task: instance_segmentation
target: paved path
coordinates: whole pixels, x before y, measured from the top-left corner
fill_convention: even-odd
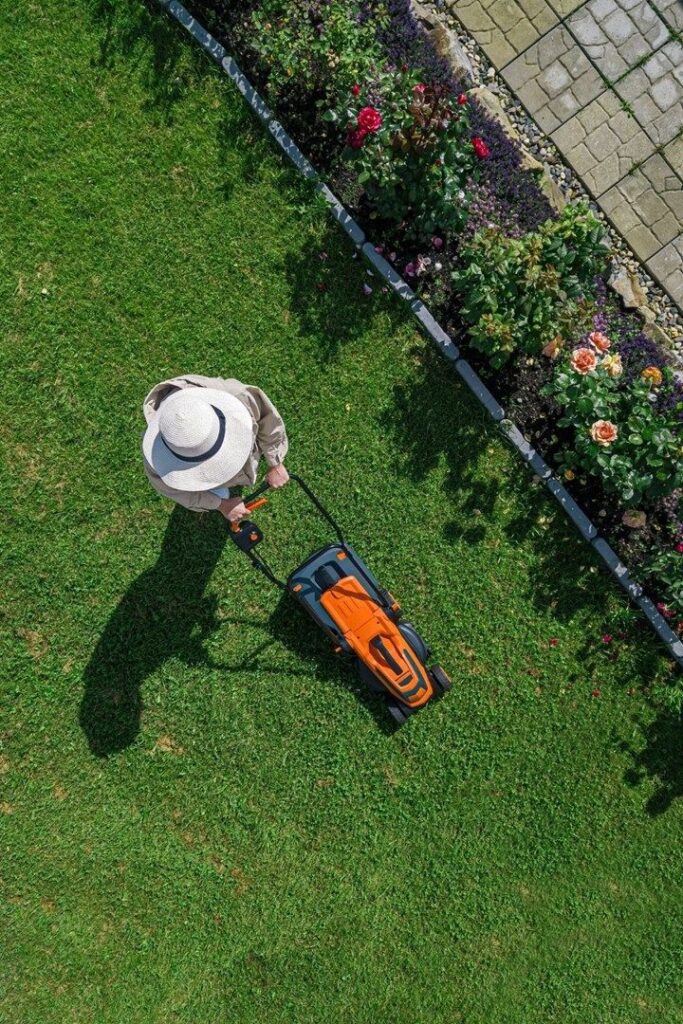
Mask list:
[[[450,0],[450,10],[472,35],[535,120],[552,140],[641,260],[683,310],[683,8],[682,0]]]

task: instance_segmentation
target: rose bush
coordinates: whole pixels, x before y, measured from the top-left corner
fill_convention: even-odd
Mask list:
[[[327,119],[338,125],[344,133],[346,143],[345,158],[354,168],[370,202],[381,218],[403,230],[404,237],[421,240],[438,231],[444,233],[460,231],[467,219],[468,191],[476,175],[476,163],[490,154],[483,140],[471,138],[467,103],[463,103],[445,86],[423,83],[418,74],[405,71],[398,74],[383,74],[372,87],[381,97],[381,109],[370,103],[368,93],[361,89],[359,96],[352,89],[342,107],[326,114]]]
[[[599,477],[607,491],[617,494],[622,501],[642,504],[671,493],[683,484],[683,450],[679,426],[680,404],[667,408],[666,399],[674,379],[670,371],[657,372],[662,391],[658,393],[651,377],[642,376],[630,382],[622,381],[621,362],[619,355],[601,355],[581,346],[557,364],[547,392],[564,410],[558,425],[573,430],[573,444],[565,449],[558,460],[568,480],[582,474]],[[610,347],[598,338],[599,349],[604,353]]]
[[[494,367],[501,367],[517,349],[533,354],[552,344],[557,352],[563,338],[570,338],[576,329],[577,319],[586,315],[579,302],[591,293],[594,276],[604,269],[607,257],[602,226],[585,205],[567,206],[560,219],[547,221],[535,232],[518,239],[508,238],[497,228],[482,231],[460,251],[461,268],[452,273],[454,284],[461,297],[461,312],[468,325],[471,342],[487,356]]]

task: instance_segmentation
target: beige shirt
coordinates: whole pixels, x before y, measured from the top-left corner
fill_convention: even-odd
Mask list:
[[[238,474],[231,479],[224,482],[223,486],[252,486],[256,479],[260,458],[264,457],[269,467],[277,466],[284,461],[288,448],[288,441],[283,420],[274,405],[262,390],[252,385],[246,385],[235,379],[211,378],[198,375],[187,375],[158,383],[148,394],[143,405],[143,412],[148,425],[155,415],[162,401],[175,390],[190,387],[207,387],[224,391],[239,399],[250,413],[253,421],[253,447],[248,459]],[[210,491],[181,491],[166,485],[143,455],[144,470],[153,487],[161,494],[192,510],[204,511],[218,509],[222,499]]]

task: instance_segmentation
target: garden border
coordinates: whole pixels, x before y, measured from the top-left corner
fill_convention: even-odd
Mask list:
[[[285,154],[305,178],[316,181],[315,189],[326,201],[332,215],[379,276],[408,306],[423,330],[445,358],[449,360],[463,381],[470,389],[530,470],[541,480],[585,539],[602,559],[609,571],[644,615],[675,661],[683,668],[683,642],[672,629],[639,584],[632,578],[628,569],[564,486],[553,474],[551,469],[514,423],[506,417],[504,410],[467,360],[461,357],[459,349],[407,283],[366,238],[365,233],[325,183],[321,181],[314,167],[301,152],[227,51],[190,13],[178,0],[157,0],[214,60],[221,66],[258,118],[268,130]]]

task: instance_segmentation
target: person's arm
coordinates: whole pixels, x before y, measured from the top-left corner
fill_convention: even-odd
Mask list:
[[[257,425],[257,434],[256,439],[259,450],[270,468],[282,466],[288,450],[288,440],[284,422],[277,409],[270,399],[260,388],[250,385],[244,385],[254,405],[254,414]]]

